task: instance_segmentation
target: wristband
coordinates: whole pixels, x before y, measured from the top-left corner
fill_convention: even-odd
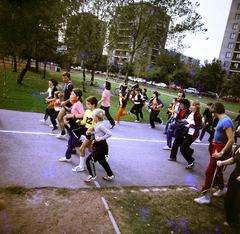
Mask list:
[[[77,115],[73,114],[73,118],[76,118],[76,116]]]

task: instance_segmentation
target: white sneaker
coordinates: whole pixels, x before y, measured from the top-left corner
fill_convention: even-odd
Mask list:
[[[58,134],[56,137],[56,138],[61,139],[65,139],[67,135],[68,134],[60,135],[62,134]]]
[[[74,172],[80,172],[85,171],[85,168],[81,168],[80,166],[77,166],[71,170]]]
[[[198,143],[201,143],[201,140],[198,139],[194,142]]]
[[[137,123],[141,122],[139,120],[135,120],[136,124]]]
[[[221,191],[220,189],[214,193],[213,192],[213,196],[218,196],[219,197],[227,192],[227,188],[225,186]]]
[[[65,158],[67,157],[61,157],[63,158],[59,158],[59,162],[72,162],[71,158],[69,159]]]
[[[105,155],[105,159],[107,163],[110,157],[109,155]]]
[[[159,126],[163,125],[163,122],[162,118],[160,118],[161,122]]]
[[[94,177],[90,175],[84,180],[84,182],[89,183],[97,178],[97,176]]]
[[[205,194],[204,196],[197,198],[194,199],[195,202],[197,202],[201,204],[209,204],[210,203],[210,199],[206,198]]]
[[[171,150],[171,147],[167,146],[161,148],[164,150]]]
[[[40,123],[43,124],[47,124],[46,120],[44,119],[42,119],[38,121],[42,122]]]
[[[115,175],[109,176],[108,175],[101,178],[104,178],[102,179],[109,181],[114,179],[115,177]]]

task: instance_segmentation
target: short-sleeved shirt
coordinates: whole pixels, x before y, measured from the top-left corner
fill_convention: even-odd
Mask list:
[[[232,128],[232,132],[234,130],[234,126],[232,120],[227,116],[224,117],[220,120],[219,121],[216,127],[216,128],[214,136],[214,141],[219,144],[226,144],[228,140],[228,138],[225,132],[226,129],[230,127]]]
[[[76,101],[78,102],[75,102],[71,108],[71,114],[82,114],[82,118],[84,115],[84,109],[82,103],[80,101]]]
[[[63,100],[65,101],[69,99],[72,91],[74,87],[73,86],[72,82],[70,81],[69,81],[65,84],[63,92]],[[66,105],[66,106],[71,107],[71,103],[69,101]]]
[[[105,98],[104,102],[103,100],[101,104],[103,107],[110,107],[110,90],[105,89],[102,94],[102,98],[106,97]]]
[[[236,179],[239,175],[240,177],[240,148],[239,144],[238,147],[237,145],[234,151],[234,157],[233,155],[234,161],[236,164],[234,171],[234,175],[236,176]]]

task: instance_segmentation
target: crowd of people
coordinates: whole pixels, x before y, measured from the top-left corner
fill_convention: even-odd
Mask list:
[[[239,197],[240,185],[240,146],[236,147],[234,152],[232,152],[232,145],[237,144],[237,140],[240,130],[240,115],[235,119],[231,120],[225,113],[225,107],[221,102],[209,103],[201,116],[201,103],[197,100],[190,101],[186,99],[184,91],[179,91],[176,98],[170,103],[166,114],[168,118],[166,124],[163,134],[166,134],[167,140],[167,145],[161,149],[171,151],[168,160],[173,161],[177,160],[178,147],[187,164],[185,170],[193,170],[195,165],[194,150],[191,146],[193,142],[200,143],[207,131],[209,134],[209,149],[210,161],[205,173],[205,183],[201,191],[202,196],[193,200],[202,204],[209,204],[210,200],[212,187],[218,186],[219,190],[212,194],[215,196],[220,196],[226,193],[225,202],[226,220],[225,225],[231,226],[240,224],[236,204]],[[66,72],[62,74],[62,78],[65,85],[62,93],[56,89],[58,82],[54,79],[49,80],[49,89],[44,94],[49,96],[45,99],[48,104],[44,118],[40,123],[45,123],[49,115],[52,123],[52,131],[58,130],[56,120],[57,119],[62,132],[56,137],[59,139],[68,137],[68,146],[64,157],[59,158],[59,162],[71,162],[71,155],[74,151],[75,147],[80,147],[80,164],[71,170],[77,172],[85,171],[85,164],[90,175],[84,181],[89,183],[97,178],[95,170],[95,162],[98,161],[106,171],[107,175],[102,178],[105,180],[113,180],[115,177],[108,163],[108,145],[106,140],[113,135],[111,131],[105,127],[103,120],[105,115],[110,123],[110,129],[115,128],[115,122],[110,113],[110,96],[111,84],[109,81],[105,81],[101,100],[97,100],[96,96],[91,96],[86,99],[86,106],[87,110],[84,111],[82,95],[81,89],[75,88],[71,81],[70,74]],[[147,90],[136,87],[131,96],[126,93],[129,85],[125,81],[119,94],[119,110],[116,123],[119,124],[120,117],[133,114],[137,117],[135,122],[139,122],[143,117],[142,109],[146,107],[149,112],[149,128],[155,128],[155,123],[163,124],[163,120],[159,116],[160,111],[164,106],[157,91],[152,93],[152,97],[148,102]],[[229,179],[228,185],[228,189],[224,186],[223,173],[225,166],[236,163],[236,166]],[[124,113],[128,100],[134,102],[130,112]],[[86,147],[90,153],[85,159],[85,151]],[[234,121],[239,121],[234,133]],[[80,136],[85,136],[84,141]],[[99,108],[96,107],[100,104]]]

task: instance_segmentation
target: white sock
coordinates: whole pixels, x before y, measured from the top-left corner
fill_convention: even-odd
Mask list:
[[[84,168],[85,166],[85,155],[84,157],[80,156],[80,168]]]

